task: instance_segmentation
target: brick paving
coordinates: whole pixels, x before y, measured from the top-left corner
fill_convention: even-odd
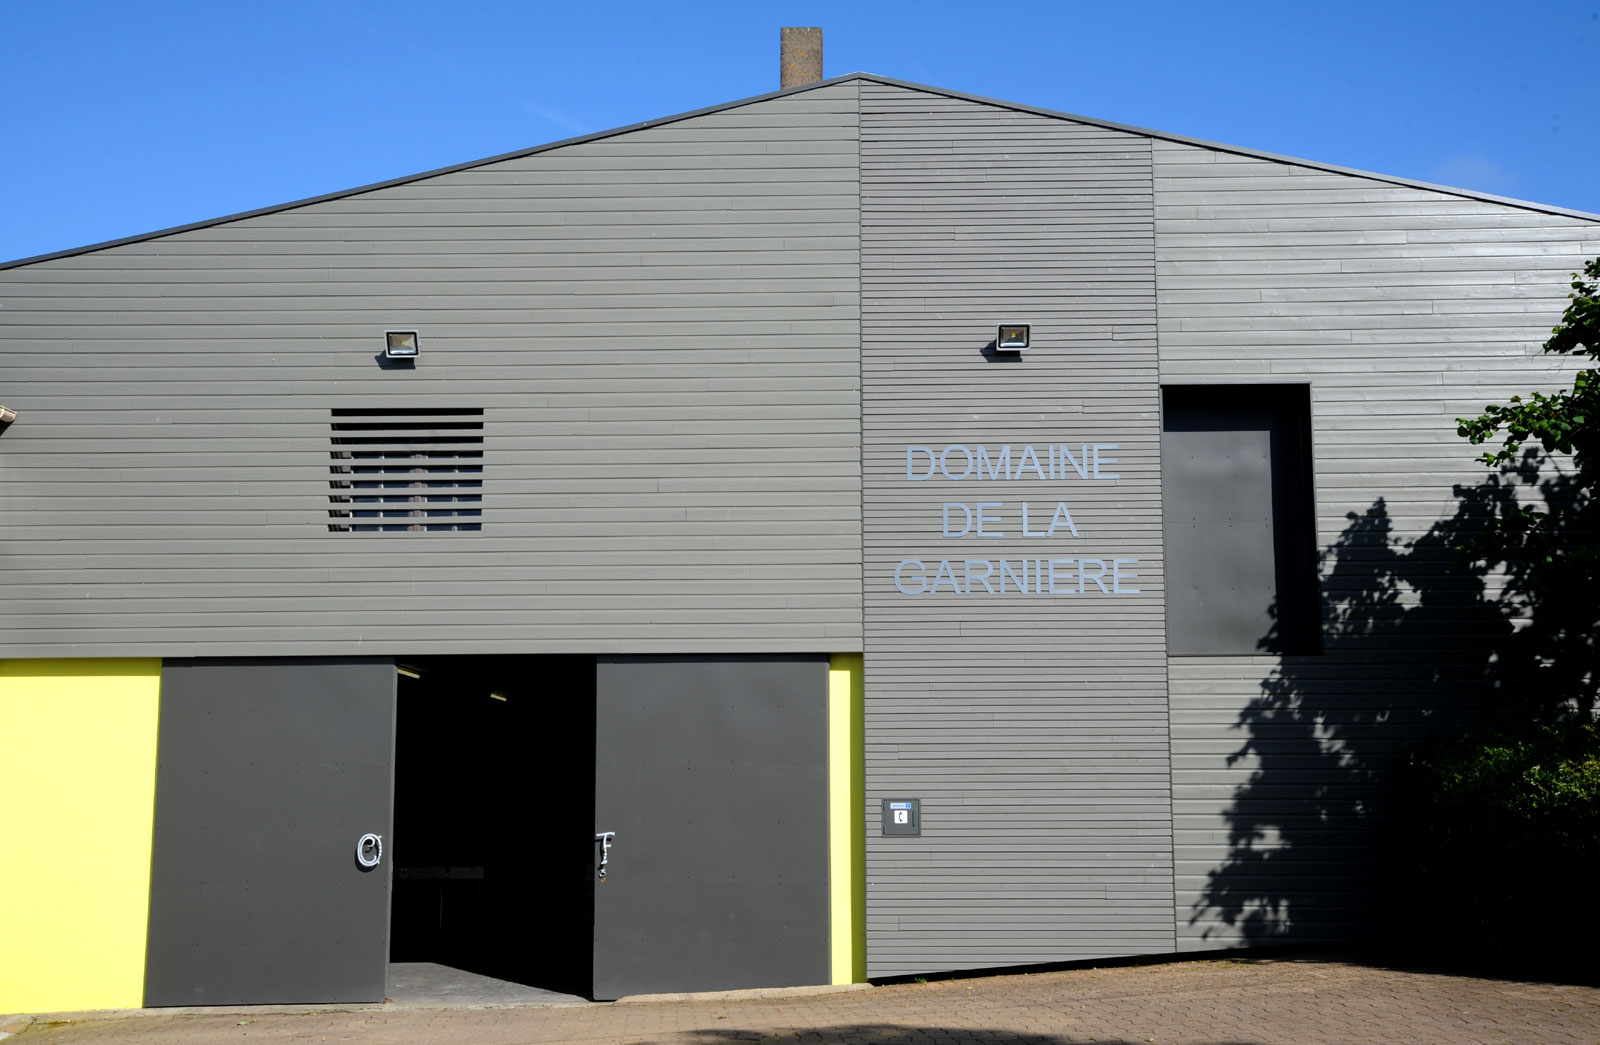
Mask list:
[[[760,1042],[867,1045],[1140,1045],[1263,1045],[1267,1043],[1600,1043],[1600,988],[1390,970],[1356,963],[1303,959],[1197,961],[894,985],[841,993],[734,1000],[660,1001],[553,1008],[354,1009],[338,1011],[208,1014],[137,1013],[40,1019],[6,1045],[99,1043],[346,1042],[404,1045],[528,1045],[551,1042],[729,1045]]]

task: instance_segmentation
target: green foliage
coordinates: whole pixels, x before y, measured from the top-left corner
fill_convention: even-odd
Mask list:
[[[1600,731],[1590,719],[1576,719],[1519,732],[1495,730],[1437,743],[1412,753],[1399,774],[1400,819],[1398,895],[1404,934],[1436,950],[1435,957],[1470,952],[1525,966],[1542,955],[1558,964],[1570,961],[1573,944],[1600,932],[1600,914],[1590,898],[1594,869],[1600,865]],[[1586,956],[1591,972],[1600,972],[1592,951]]]
[[[1594,718],[1600,681],[1600,497],[1600,371],[1589,367],[1576,373],[1569,389],[1518,396],[1473,418],[1458,419],[1458,433],[1476,446],[1490,444],[1479,460],[1498,471],[1475,488],[1457,488],[1473,525],[1459,538],[1475,575],[1503,577],[1495,609],[1511,627],[1494,660],[1507,669],[1501,694],[1508,727],[1436,742],[1411,754],[1398,772],[1392,921],[1398,942],[1437,960],[1485,962],[1524,971],[1544,963],[1551,972],[1600,978],[1600,953],[1587,944],[1600,934],[1600,906],[1592,901],[1594,870],[1600,866],[1600,733]],[[1600,359],[1600,262],[1598,257],[1573,276],[1571,300],[1543,351]]]
[[[1600,597],[1600,462],[1600,371],[1590,367],[1575,374],[1570,389],[1512,397],[1508,404],[1487,406],[1479,417],[1458,419],[1458,433],[1476,446],[1500,440],[1500,446],[1484,452],[1479,460],[1501,471],[1483,526],[1459,548],[1482,569],[1502,569],[1507,579],[1503,603],[1508,616],[1523,622],[1522,643],[1547,666],[1548,683],[1538,691],[1548,712],[1562,707],[1595,708],[1600,680]],[[1543,348],[1544,352],[1600,359],[1600,261],[1597,257],[1572,277],[1570,303]]]
[[[1557,837],[1600,848],[1600,731],[1592,721],[1572,720],[1561,724],[1540,726],[1518,736],[1499,729],[1444,742],[1411,754],[1407,772],[1422,785],[1418,795],[1436,814],[1446,820],[1480,822],[1487,819],[1547,837]]]
[[[1600,386],[1595,370],[1584,370],[1575,375],[1572,391],[1563,389],[1552,395],[1534,392],[1525,397],[1512,395],[1510,405],[1487,405],[1483,415],[1474,419],[1458,419],[1458,433],[1477,446],[1505,430],[1506,436],[1501,448],[1483,454],[1480,458],[1485,464],[1500,465],[1513,463],[1528,440],[1537,440],[1546,453],[1560,453],[1578,456],[1594,453],[1596,428],[1590,418],[1600,417]]]
[[[1573,273],[1571,304],[1564,313],[1562,321],[1553,331],[1553,337],[1544,345],[1547,352],[1579,353],[1595,358],[1600,357],[1600,297],[1597,293],[1597,285],[1600,281],[1600,257],[1585,264],[1583,277]]]
[[[1508,405],[1488,405],[1478,418],[1458,419],[1458,434],[1478,446],[1505,433],[1500,448],[1485,452],[1480,459],[1491,466],[1514,464],[1528,442],[1536,439],[1546,454],[1555,453],[1573,455],[1578,466],[1584,470],[1596,465],[1595,455],[1600,446],[1600,377],[1594,369],[1579,371],[1570,390],[1563,389],[1551,395],[1535,392],[1526,397],[1514,396]],[[1584,355],[1592,359],[1600,358],[1600,257],[1587,263],[1582,274],[1573,273],[1569,305],[1544,346],[1545,353]]]

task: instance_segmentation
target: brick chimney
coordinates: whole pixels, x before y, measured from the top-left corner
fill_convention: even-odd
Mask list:
[[[787,89],[818,82],[823,79],[823,52],[822,29],[818,27],[782,27],[781,31],[780,89]]]

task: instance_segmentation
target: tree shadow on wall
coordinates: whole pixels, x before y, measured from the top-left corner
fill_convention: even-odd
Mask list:
[[[1592,668],[1594,604],[1600,602],[1577,584],[1560,585],[1565,594],[1552,599],[1540,591],[1539,568],[1500,570],[1499,562],[1468,563],[1463,553],[1492,517],[1509,512],[1536,487],[1549,501],[1565,495],[1564,477],[1538,481],[1540,458],[1531,454],[1522,465],[1472,487],[1456,487],[1457,510],[1412,541],[1398,539],[1384,498],[1349,519],[1337,541],[1320,553],[1323,654],[1283,657],[1233,725],[1245,738],[1226,765],[1251,770],[1223,812],[1229,853],[1211,872],[1191,908],[1190,924],[1205,923],[1201,936],[1255,944],[1276,942],[1327,943],[1374,937],[1382,924],[1390,837],[1389,773],[1408,745],[1493,720],[1538,718],[1582,688],[1582,676]],[[1275,634],[1260,645],[1275,647]]]

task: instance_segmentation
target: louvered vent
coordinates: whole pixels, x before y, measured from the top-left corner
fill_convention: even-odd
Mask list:
[[[437,532],[482,531],[484,410],[436,408],[410,409],[350,408],[331,410],[329,530],[337,532]]]

